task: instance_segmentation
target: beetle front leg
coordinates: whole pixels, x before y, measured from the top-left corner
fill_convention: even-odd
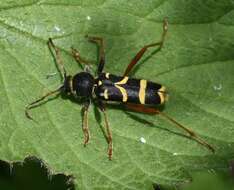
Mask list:
[[[87,104],[82,108],[83,112],[83,117],[82,128],[84,136],[84,146],[86,146],[89,141],[90,137],[90,134],[88,124],[88,112],[89,104]]]
[[[72,47],[71,46],[71,51],[72,55],[78,64],[82,67],[85,72],[90,72],[90,71],[92,67],[92,66],[89,61],[88,61],[80,56],[80,54],[78,50]]]
[[[85,36],[89,39],[89,41],[93,42],[99,45],[99,61],[98,61],[99,63],[97,72],[99,76],[103,71],[103,70],[105,63],[105,56],[104,43],[103,39],[101,37],[87,36],[89,35]]]

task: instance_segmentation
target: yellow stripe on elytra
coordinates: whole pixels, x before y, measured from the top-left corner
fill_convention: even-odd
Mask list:
[[[167,99],[166,89],[163,85],[158,91],[157,94],[159,95],[160,99],[160,104],[163,104]]]
[[[122,101],[125,102],[126,102],[128,98],[127,91],[125,90],[126,89],[120,86],[116,85],[114,86],[119,89],[122,95]]]
[[[120,81],[115,83],[115,85],[119,85],[126,84],[128,80],[128,77],[127,76],[125,77]]]
[[[100,79],[98,82],[99,87],[100,86],[102,85],[102,81]]]
[[[109,78],[110,73],[106,73],[105,76],[108,80]]]
[[[122,101],[125,102],[127,101],[128,97],[126,89],[118,85],[122,85],[127,83],[128,79],[128,77],[124,77],[122,80],[115,83],[114,82],[116,89],[117,87],[120,91],[122,95]]]
[[[147,81],[145,80],[140,80],[140,84],[139,95],[139,99],[141,104],[145,104],[145,93],[147,85]]]
[[[104,91],[104,98],[107,99],[108,99],[108,90],[106,88]]]

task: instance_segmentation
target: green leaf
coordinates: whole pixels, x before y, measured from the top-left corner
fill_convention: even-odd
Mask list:
[[[219,1],[212,1],[192,0],[186,1],[134,0],[126,1],[102,0],[90,1],[68,0],[58,1],[54,0],[40,1],[33,0],[7,1],[1,0],[0,7],[0,112],[0,151],[1,159],[8,160],[22,159],[29,154],[37,156],[44,160],[56,171],[69,173],[74,175],[78,189],[153,189],[152,183],[167,184],[175,184],[190,181],[189,171],[197,170],[226,168],[228,160],[234,157],[234,121],[233,117],[234,109],[234,40],[234,2],[229,0]],[[54,38],[54,43],[60,48],[66,69],[71,75],[82,71],[70,54],[70,46],[76,47],[84,58],[97,63],[97,51],[96,46],[85,39],[85,35],[101,36],[105,39],[106,55],[106,62],[105,71],[118,75],[122,74],[132,58],[142,46],[159,40],[162,32],[162,20],[167,16],[169,23],[169,30],[163,50],[155,54],[152,49],[147,53],[134,71],[132,76],[151,80],[165,85],[169,91],[170,97],[163,111],[187,127],[193,130],[217,149],[215,155],[194,141],[174,133],[184,133],[160,117],[125,112],[119,107],[115,108],[110,107],[107,112],[113,135],[114,149],[113,161],[109,161],[107,155],[107,143],[100,128],[104,121],[101,114],[101,122],[96,121],[94,106],[89,109],[89,123],[91,135],[91,140],[87,147],[83,148],[83,135],[81,127],[82,120],[80,112],[82,105],[63,97],[59,97],[35,109],[31,113],[37,123],[26,118],[24,114],[25,105],[33,101],[49,90],[55,89],[61,83],[59,74],[47,79],[46,75],[57,72],[54,60],[47,46],[48,37]],[[145,144],[140,141],[142,137],[146,140]],[[97,64],[92,64],[95,69]]]

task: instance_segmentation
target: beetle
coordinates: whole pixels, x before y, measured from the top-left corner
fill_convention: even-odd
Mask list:
[[[150,81],[142,79],[137,79],[128,77],[130,72],[149,48],[155,47],[157,46],[159,51],[163,46],[166,34],[168,30],[168,24],[167,19],[164,19],[162,36],[159,42],[150,44],[143,47],[133,58],[122,76],[118,76],[113,74],[103,72],[105,61],[104,44],[103,39],[99,37],[87,36],[90,41],[99,44],[99,62],[97,70],[97,77],[94,77],[91,73],[89,63],[82,58],[76,49],[72,48],[72,54],[76,61],[82,65],[85,65],[83,73],[82,71],[73,76],[67,74],[61,58],[59,49],[54,44],[51,37],[48,42],[48,45],[51,51],[54,49],[57,67],[63,79],[63,83],[60,87],[53,91],[49,92],[40,98],[27,105],[25,109],[25,114],[30,119],[34,119],[29,115],[29,110],[40,105],[41,102],[49,96],[62,93],[75,97],[81,98],[84,103],[83,108],[83,120],[82,127],[84,135],[84,145],[86,145],[89,141],[90,136],[88,124],[88,109],[91,102],[95,102],[98,107],[104,116],[106,132],[108,143],[108,154],[110,161],[112,158],[113,150],[112,135],[106,112],[106,104],[113,102],[122,103],[129,110],[151,114],[159,114],[173,123],[178,127],[187,132],[192,139],[205,146],[213,152],[214,152],[214,148],[201,138],[194,132],[192,130],[185,127],[163,112],[159,111],[156,106],[164,104],[167,99],[167,92],[165,87],[160,84]]]

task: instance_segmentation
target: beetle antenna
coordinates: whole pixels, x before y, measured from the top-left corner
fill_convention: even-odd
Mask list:
[[[29,113],[29,110],[36,107],[47,97],[55,94],[60,93],[64,86],[62,86],[57,89],[53,91],[51,91],[47,93],[43,96],[27,105],[25,108],[25,114],[27,118],[33,120],[33,119]]]
[[[64,79],[65,81],[67,75],[66,74],[66,70],[63,63],[60,52],[59,48],[56,46],[55,45],[52,40],[52,38],[49,38],[48,42],[48,46],[51,52],[53,47],[54,51],[55,51],[55,55],[52,53],[54,55],[56,64],[59,71],[60,72],[64,82]]]

